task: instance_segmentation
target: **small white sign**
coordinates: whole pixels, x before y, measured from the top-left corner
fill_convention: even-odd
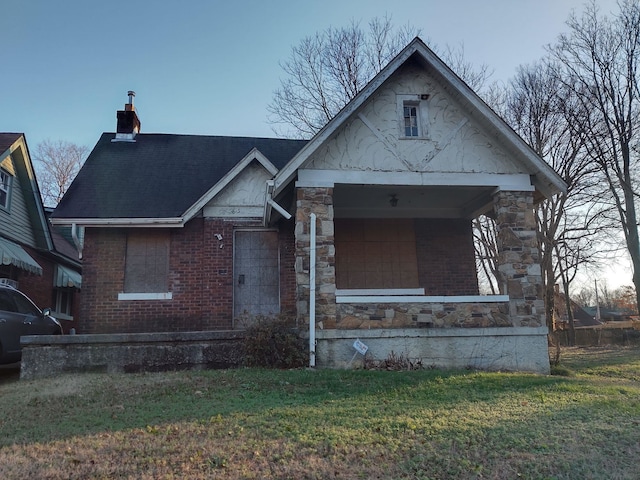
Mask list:
[[[368,346],[366,345],[358,339],[354,342],[353,346],[360,354],[365,355],[368,350]]]

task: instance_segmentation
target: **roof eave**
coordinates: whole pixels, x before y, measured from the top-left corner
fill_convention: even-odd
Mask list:
[[[170,217],[168,218],[52,218],[50,222],[54,225],[67,226],[74,226],[112,228],[120,227],[131,228],[142,228],[183,227],[186,220],[182,217]]]

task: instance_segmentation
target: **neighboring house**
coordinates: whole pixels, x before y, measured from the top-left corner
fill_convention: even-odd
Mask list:
[[[600,312],[599,313],[601,321],[603,321],[599,323],[608,322],[624,322],[634,320],[635,315],[632,313],[627,311],[623,311],[619,309],[612,309],[604,307],[600,307]],[[595,318],[598,308],[594,306],[595,307],[584,307],[584,309],[587,313]]]
[[[554,302],[553,329],[556,330],[565,330],[569,329],[569,319],[567,311],[566,296],[560,292],[558,285],[556,285]],[[570,299],[572,314],[574,321],[574,327],[591,327],[600,325],[603,323],[596,319],[596,311],[589,312],[587,308],[580,307],[576,302]]]
[[[138,133],[141,127],[132,100],[119,112],[117,134],[104,133],[52,217],[54,224],[71,226],[77,238],[83,239],[84,282],[79,333],[180,331],[241,328],[248,316],[293,314],[310,329],[311,365],[348,366],[365,344],[371,357],[383,359],[393,351],[434,365],[548,371],[547,332],[533,207],[537,201],[566,190],[562,179],[462,81],[417,37],[310,141]],[[497,222],[499,259],[504,295],[479,296],[472,235],[472,220],[481,213],[493,216]]]
[[[0,279],[16,286],[36,303],[41,308],[52,308],[54,316],[63,320],[63,327],[67,330],[75,325],[79,308],[79,293],[81,286],[81,267],[76,249],[63,238],[55,228],[51,228],[42,202],[25,137],[23,133],[0,133]]]

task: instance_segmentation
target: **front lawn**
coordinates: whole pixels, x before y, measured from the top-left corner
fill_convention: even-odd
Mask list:
[[[496,478],[557,479],[637,479],[640,454],[640,348],[632,349],[566,349],[561,362],[571,376],[427,370],[398,372],[386,371],[273,371],[253,369],[114,375],[102,374],[68,375],[54,379],[0,383],[0,401],[4,409],[0,422],[0,478],[66,479],[109,478],[154,479],[163,478],[282,479],[371,478],[392,479]]]

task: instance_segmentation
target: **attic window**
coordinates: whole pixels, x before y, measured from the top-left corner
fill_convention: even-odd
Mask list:
[[[429,95],[408,94],[406,95],[397,95],[397,103],[399,126],[399,134],[400,138],[413,139],[422,139],[427,138],[428,129],[427,128],[427,102]]]
[[[0,208],[8,209],[9,203],[9,194],[11,178],[11,175],[3,170],[0,170]]]
[[[418,105],[416,104],[405,102],[403,108],[404,112],[403,116],[404,120],[404,131],[406,137],[418,137]]]

